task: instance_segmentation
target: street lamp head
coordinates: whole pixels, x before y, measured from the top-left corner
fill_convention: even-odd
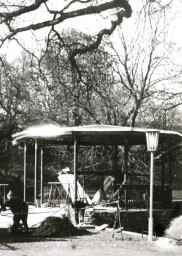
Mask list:
[[[159,131],[155,130],[150,130],[146,132],[147,148],[148,151],[153,152],[157,150],[159,138]]]

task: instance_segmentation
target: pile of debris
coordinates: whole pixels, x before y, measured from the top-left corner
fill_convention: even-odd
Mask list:
[[[62,217],[64,218],[56,217],[47,217],[41,224],[39,227],[37,227],[33,233],[33,236],[40,237],[61,237],[74,236],[79,235],[88,234],[88,231],[84,230],[81,230],[75,227],[70,221],[68,217]]]

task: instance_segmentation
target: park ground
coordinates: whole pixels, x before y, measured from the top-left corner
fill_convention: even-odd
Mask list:
[[[42,238],[34,237],[30,234],[24,235],[12,235],[6,230],[0,229],[0,256],[9,256],[13,255],[24,256],[34,255],[35,256],[78,256],[88,256],[92,255],[97,256],[101,255],[106,256],[114,255],[121,256],[119,255],[132,256],[155,256],[153,255],[167,256],[182,255],[182,245],[178,245],[172,240],[165,238],[160,238],[154,241],[150,242],[148,241],[146,236],[142,238],[142,236],[138,234],[137,236],[132,234],[127,234],[123,233],[123,242],[121,238],[121,233],[115,233],[112,239],[112,231],[105,230],[99,232],[95,230],[89,230],[89,234],[84,234],[86,235],[72,237],[54,238]]]

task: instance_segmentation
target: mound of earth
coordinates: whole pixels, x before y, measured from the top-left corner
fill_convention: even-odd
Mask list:
[[[182,239],[182,216],[178,217],[177,217],[171,221],[169,227],[166,229],[165,234],[166,237],[172,238],[176,240],[178,240]]]
[[[39,227],[37,227],[32,235],[38,237],[62,237],[71,236],[82,235],[87,233],[89,232],[85,230],[81,230],[75,227],[70,221],[68,217],[62,217],[64,218],[56,217],[47,217],[41,224]]]

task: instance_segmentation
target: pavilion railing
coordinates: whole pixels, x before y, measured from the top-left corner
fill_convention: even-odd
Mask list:
[[[129,184],[125,184],[119,187],[119,196],[120,206],[128,209],[133,208],[145,208],[145,209],[149,207],[149,203],[150,189],[149,185]],[[153,190],[153,208],[156,209],[171,208],[172,204],[172,191],[170,187],[166,186],[154,185]]]

